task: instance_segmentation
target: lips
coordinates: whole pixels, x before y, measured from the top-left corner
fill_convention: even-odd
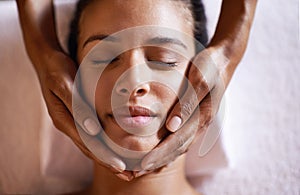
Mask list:
[[[129,106],[118,108],[113,110],[113,117],[121,127],[128,128],[141,128],[146,126],[150,124],[153,119],[157,116],[153,111],[147,108],[139,106]]]

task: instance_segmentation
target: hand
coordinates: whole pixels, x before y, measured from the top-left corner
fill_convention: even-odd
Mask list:
[[[167,119],[166,128],[172,132],[169,136],[144,158],[141,165],[144,170],[143,172],[137,173],[137,177],[148,172],[168,164],[182,154],[185,153],[190,145],[201,132],[206,129],[211,122],[217,111],[226,87],[225,88],[223,77],[220,73],[218,68],[228,61],[221,56],[214,55],[210,49],[206,49],[198,54],[194,59],[188,73],[188,78],[191,83],[190,87],[188,87],[185,93],[178,103],[174,106]],[[214,64],[218,62],[218,66]],[[194,112],[198,110],[200,112]]]
[[[57,37],[55,29],[54,8],[52,0],[36,1],[27,1],[17,0],[18,13],[25,45],[27,53],[30,58],[39,78],[42,91],[49,113],[55,126],[61,131],[71,138],[74,143],[89,157],[112,170],[118,176],[122,179],[128,180],[132,179],[132,175],[124,171],[126,167],[125,163],[117,157],[106,147],[99,141],[91,135],[96,135],[101,129],[97,122],[97,118],[93,115],[89,106],[82,100],[80,96],[76,96],[76,104],[72,106],[72,93],[74,78],[76,74],[76,67],[74,63],[68,56],[63,53]],[[99,160],[91,153],[82,141],[78,131],[82,133],[80,135],[92,140],[93,146],[97,145],[96,153],[101,153],[101,159]],[[76,115],[77,131],[72,115]]]
[[[84,102],[80,96],[75,94],[76,104],[72,106],[72,100],[73,82],[76,72],[76,67],[73,61],[65,54],[59,51],[52,51],[43,56],[39,56],[39,62],[44,64],[35,66],[37,71],[43,94],[48,110],[49,114],[51,117],[55,126],[61,131],[71,138],[74,143],[79,147],[84,154],[98,162],[98,163],[107,167],[112,171],[120,178],[126,180],[130,180],[132,177],[132,173],[124,171],[126,167],[125,163],[121,160],[103,144],[92,135],[96,135],[101,129],[100,125],[97,124],[97,118],[91,114],[92,112],[89,106]],[[94,154],[86,147],[79,135],[78,131],[80,131],[80,135],[89,140],[92,144]],[[76,128],[72,114],[75,115],[76,112],[76,118],[77,128]],[[99,156],[103,158],[98,159]],[[101,154],[101,155],[95,155],[96,154]]]
[[[181,100],[181,104],[177,103],[169,115],[166,125],[169,130],[173,133],[144,158],[141,165],[144,170],[140,172],[140,175],[144,174],[156,168],[164,165],[173,160],[179,155],[187,150],[191,137],[205,128],[210,122],[218,109],[222,97],[226,89],[237,66],[244,54],[249,36],[250,30],[254,16],[257,0],[249,1],[233,1],[229,0],[222,2],[220,16],[215,33],[210,42],[210,46],[195,57],[193,64],[187,75],[194,89],[188,88]],[[199,129],[187,128],[190,122],[189,119],[193,113],[200,103],[200,120]],[[193,89],[196,93],[196,98],[194,95],[190,96]],[[211,56],[215,62],[212,64]]]

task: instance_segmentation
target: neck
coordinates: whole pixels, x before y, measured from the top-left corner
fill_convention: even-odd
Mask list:
[[[92,185],[89,190],[90,194],[106,195],[109,194],[141,194],[146,195],[175,194],[197,194],[187,181],[185,177],[184,168],[184,154],[175,161],[170,165],[158,171],[136,178],[131,181],[125,181],[120,179],[107,169],[95,163],[94,174],[94,180]]]

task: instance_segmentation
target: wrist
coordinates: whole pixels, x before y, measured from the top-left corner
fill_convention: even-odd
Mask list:
[[[226,85],[227,86],[238,64],[241,60],[243,56],[246,49],[248,39],[250,30],[254,16],[254,13],[256,5],[256,0],[230,0],[226,1],[223,1],[220,15],[216,30],[214,35],[207,49],[211,50],[212,57],[217,65],[217,67]]]
[[[29,57],[31,61],[34,68],[38,74],[39,75],[40,75],[48,68],[48,64],[51,63],[53,63],[53,58],[54,60],[56,55],[57,57],[57,53],[62,52],[60,49],[52,47],[47,44],[43,43],[40,43],[42,44],[38,47],[32,48],[28,48],[27,51]]]
[[[230,69],[232,62],[231,58],[228,57],[226,49],[228,49],[223,45],[216,45],[212,46],[208,46],[206,49],[213,63],[213,64],[211,65],[215,67],[211,67],[214,69],[216,78],[221,79],[223,83],[227,86],[230,80],[233,70]]]
[[[31,57],[31,53],[36,53],[34,52],[40,53],[39,50],[51,50],[49,51],[55,50],[62,51],[61,47],[56,34],[56,30],[54,14],[54,9],[52,0],[38,0],[40,1],[32,0],[17,0],[19,18],[25,43],[26,49]]]

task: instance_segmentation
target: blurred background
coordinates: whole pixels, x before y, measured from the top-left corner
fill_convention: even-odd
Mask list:
[[[235,195],[270,194],[283,194],[300,195],[300,189],[300,62],[299,0],[292,0],[285,2],[278,0],[266,0],[258,2],[255,18],[247,50],[242,61],[236,71],[226,93],[226,115],[223,127],[222,134],[230,165],[212,175],[201,177],[189,178],[204,194],[231,194]],[[41,94],[37,77],[26,54],[18,21],[15,1],[0,1],[0,123],[0,193],[37,193],[42,192],[46,189],[50,179],[46,180],[41,172],[44,163],[41,159],[41,153],[45,144],[45,140],[41,138],[44,133],[44,129],[52,128]],[[73,8],[73,1],[63,0],[55,0],[58,23],[58,33],[63,44],[67,32],[61,28],[66,28]],[[220,8],[220,0],[204,0],[207,12],[210,35],[214,30]]]

